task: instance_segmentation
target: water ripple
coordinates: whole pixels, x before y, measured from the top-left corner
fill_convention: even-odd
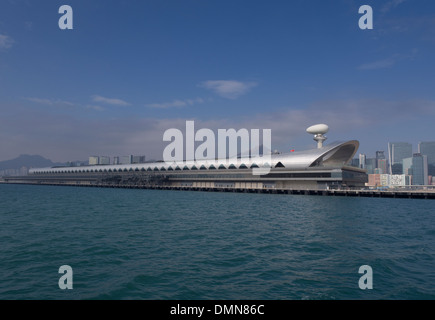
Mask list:
[[[37,186],[0,185],[0,257],[0,299],[286,299],[435,299],[435,214],[430,200],[344,198],[309,196],[162,191]],[[66,264],[74,269],[74,290],[59,290],[59,267]],[[360,290],[358,267],[367,264],[373,268],[374,290]]]

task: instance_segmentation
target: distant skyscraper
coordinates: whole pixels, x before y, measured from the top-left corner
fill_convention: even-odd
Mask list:
[[[388,143],[388,152],[389,156],[390,172],[392,174],[401,174],[404,172],[398,172],[397,168],[400,166],[396,166],[396,172],[393,172],[393,166],[398,164],[402,165],[402,161],[403,159],[412,157],[412,146],[410,143],[402,142],[395,142],[391,143]]]
[[[89,165],[106,165],[110,164],[110,157],[104,156],[90,156],[88,161]]]
[[[145,163],[145,156],[136,156],[132,155],[131,158],[131,163]]]
[[[97,156],[90,156],[89,159],[89,165],[98,165],[99,163],[99,157]]]
[[[415,153],[411,158],[407,158],[403,159],[403,167],[404,173],[412,175],[412,185],[428,185],[428,169],[427,156],[419,153]]]
[[[403,164],[401,163],[395,163],[394,165],[390,166],[391,175],[392,174],[396,175],[399,174],[406,174],[406,173],[403,169]],[[402,161],[403,163],[403,160]]]
[[[110,163],[110,157],[106,156],[100,156],[99,159],[99,164],[102,165],[109,165]]]
[[[377,169],[379,169],[379,173],[384,174],[388,173],[387,172],[387,160],[385,159],[377,159]]]
[[[118,164],[131,164],[132,162],[132,157],[131,155],[129,156],[119,156],[118,158],[118,162],[119,160]]]
[[[422,154],[427,156],[428,168],[428,174],[434,176],[435,176],[435,141],[430,141],[432,142],[420,142],[418,145],[418,153]]]
[[[359,169],[359,158],[353,158],[350,165],[354,167],[358,167]]]
[[[366,159],[366,155],[364,154],[359,154],[359,168],[364,169],[365,169]]]
[[[365,163],[366,163],[365,168],[367,170],[367,174],[371,174],[375,173],[376,165],[376,159],[374,158],[366,158]]]
[[[410,158],[406,158],[402,160],[403,165],[402,170],[403,168],[403,174],[410,175],[412,175],[412,163],[413,159],[411,156]]]
[[[376,151],[376,158],[377,160],[381,159],[385,159],[385,156],[384,151]]]

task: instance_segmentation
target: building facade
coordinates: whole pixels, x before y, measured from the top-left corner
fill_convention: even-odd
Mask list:
[[[418,145],[418,153],[422,154],[427,156],[428,168],[428,175],[434,176],[435,174],[435,141],[430,141],[428,142],[420,142]]]
[[[128,179],[132,183],[142,185],[147,183],[160,186],[174,187],[217,188],[254,189],[275,189],[322,190],[340,188],[364,187],[367,180],[367,175],[365,170],[348,166],[359,146],[359,142],[355,140],[344,142],[336,142],[316,149],[248,158],[240,158],[188,161],[181,161],[169,163],[160,161],[141,164],[105,165],[82,167],[69,167],[32,169],[25,180],[40,183],[53,183],[89,185],[117,184]]]
[[[403,159],[403,169],[405,173],[412,176],[412,185],[429,185],[428,165],[427,156],[419,153],[415,153],[412,157]]]
[[[390,166],[390,174],[403,174],[402,160],[406,158],[412,157],[412,144],[404,142],[395,142],[391,143],[388,143],[389,162]]]

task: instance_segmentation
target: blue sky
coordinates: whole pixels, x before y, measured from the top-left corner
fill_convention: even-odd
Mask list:
[[[257,0],[195,0],[113,1],[93,0],[43,1],[5,0],[0,3],[0,161],[24,154],[40,154],[55,161],[85,160],[91,155],[110,155],[144,154],[149,158],[161,158],[166,143],[162,141],[164,131],[171,128],[183,129],[187,120],[195,120],[196,129],[207,128],[213,129],[246,128],[272,129],[272,148],[283,151],[311,148],[316,144],[304,130],[312,124],[327,123],[330,127],[327,141],[355,139],[360,141],[360,152],[373,156],[376,150],[386,150],[388,141],[407,141],[416,147],[419,141],[435,140],[435,49],[435,3],[430,0],[333,0],[329,1],[313,0],[271,1]],[[359,6],[369,4],[374,10],[374,30],[362,30],[358,28]],[[59,7],[65,3],[73,8],[73,30],[59,30]]]

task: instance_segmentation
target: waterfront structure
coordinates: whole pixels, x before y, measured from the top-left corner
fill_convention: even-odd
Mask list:
[[[306,132],[314,135],[313,140],[315,140],[317,142],[317,146],[318,148],[322,148],[323,147],[323,143],[327,138],[327,137],[323,135],[325,134],[329,131],[329,127],[325,124],[319,124],[311,126],[310,127],[306,129]]]
[[[368,183],[367,181],[366,186],[372,187],[376,187],[381,186],[380,175],[381,174],[368,174]]]
[[[398,175],[382,174],[369,174],[368,177],[368,182],[365,186],[374,187],[382,187],[380,188],[386,187],[390,188],[399,187],[403,187],[411,185],[411,177],[410,175],[402,174]]]
[[[303,151],[293,151],[289,153],[273,153],[267,155],[221,159],[198,160],[165,162],[163,161],[107,165],[91,165],[84,167],[56,167],[31,169],[28,176],[14,179],[14,181],[23,183],[116,186],[134,185],[144,187],[192,188],[213,189],[233,189],[254,190],[258,189],[303,190],[320,190],[364,187],[367,180],[367,175],[364,169],[352,167],[348,165],[358,150],[359,142],[355,140],[336,142],[327,145],[323,144],[326,139],[324,135],[328,130],[327,125],[317,125],[311,127],[306,131],[314,135],[314,139],[317,143],[317,148]],[[121,163],[121,157],[117,160]]]
[[[345,142],[336,142],[323,147],[310,150],[279,154],[274,154],[269,157],[242,158],[175,162],[171,163],[159,162],[137,164],[79,167],[44,168],[30,170],[27,180],[37,180],[42,183],[57,181],[75,184],[117,183],[126,178],[135,181],[146,183],[150,181],[164,185],[184,187],[188,186],[210,188],[283,188],[306,189],[323,189],[347,187],[363,187],[367,181],[367,176],[365,170],[346,166],[357,150],[359,145],[358,141],[352,140]],[[254,175],[252,169],[268,168],[270,172],[260,175]]]
[[[389,187],[400,187],[409,186],[411,183],[411,176],[403,174],[401,175],[388,175],[389,177],[389,184],[388,182]]]
[[[387,174],[380,174],[380,186],[389,186],[389,175]]]

